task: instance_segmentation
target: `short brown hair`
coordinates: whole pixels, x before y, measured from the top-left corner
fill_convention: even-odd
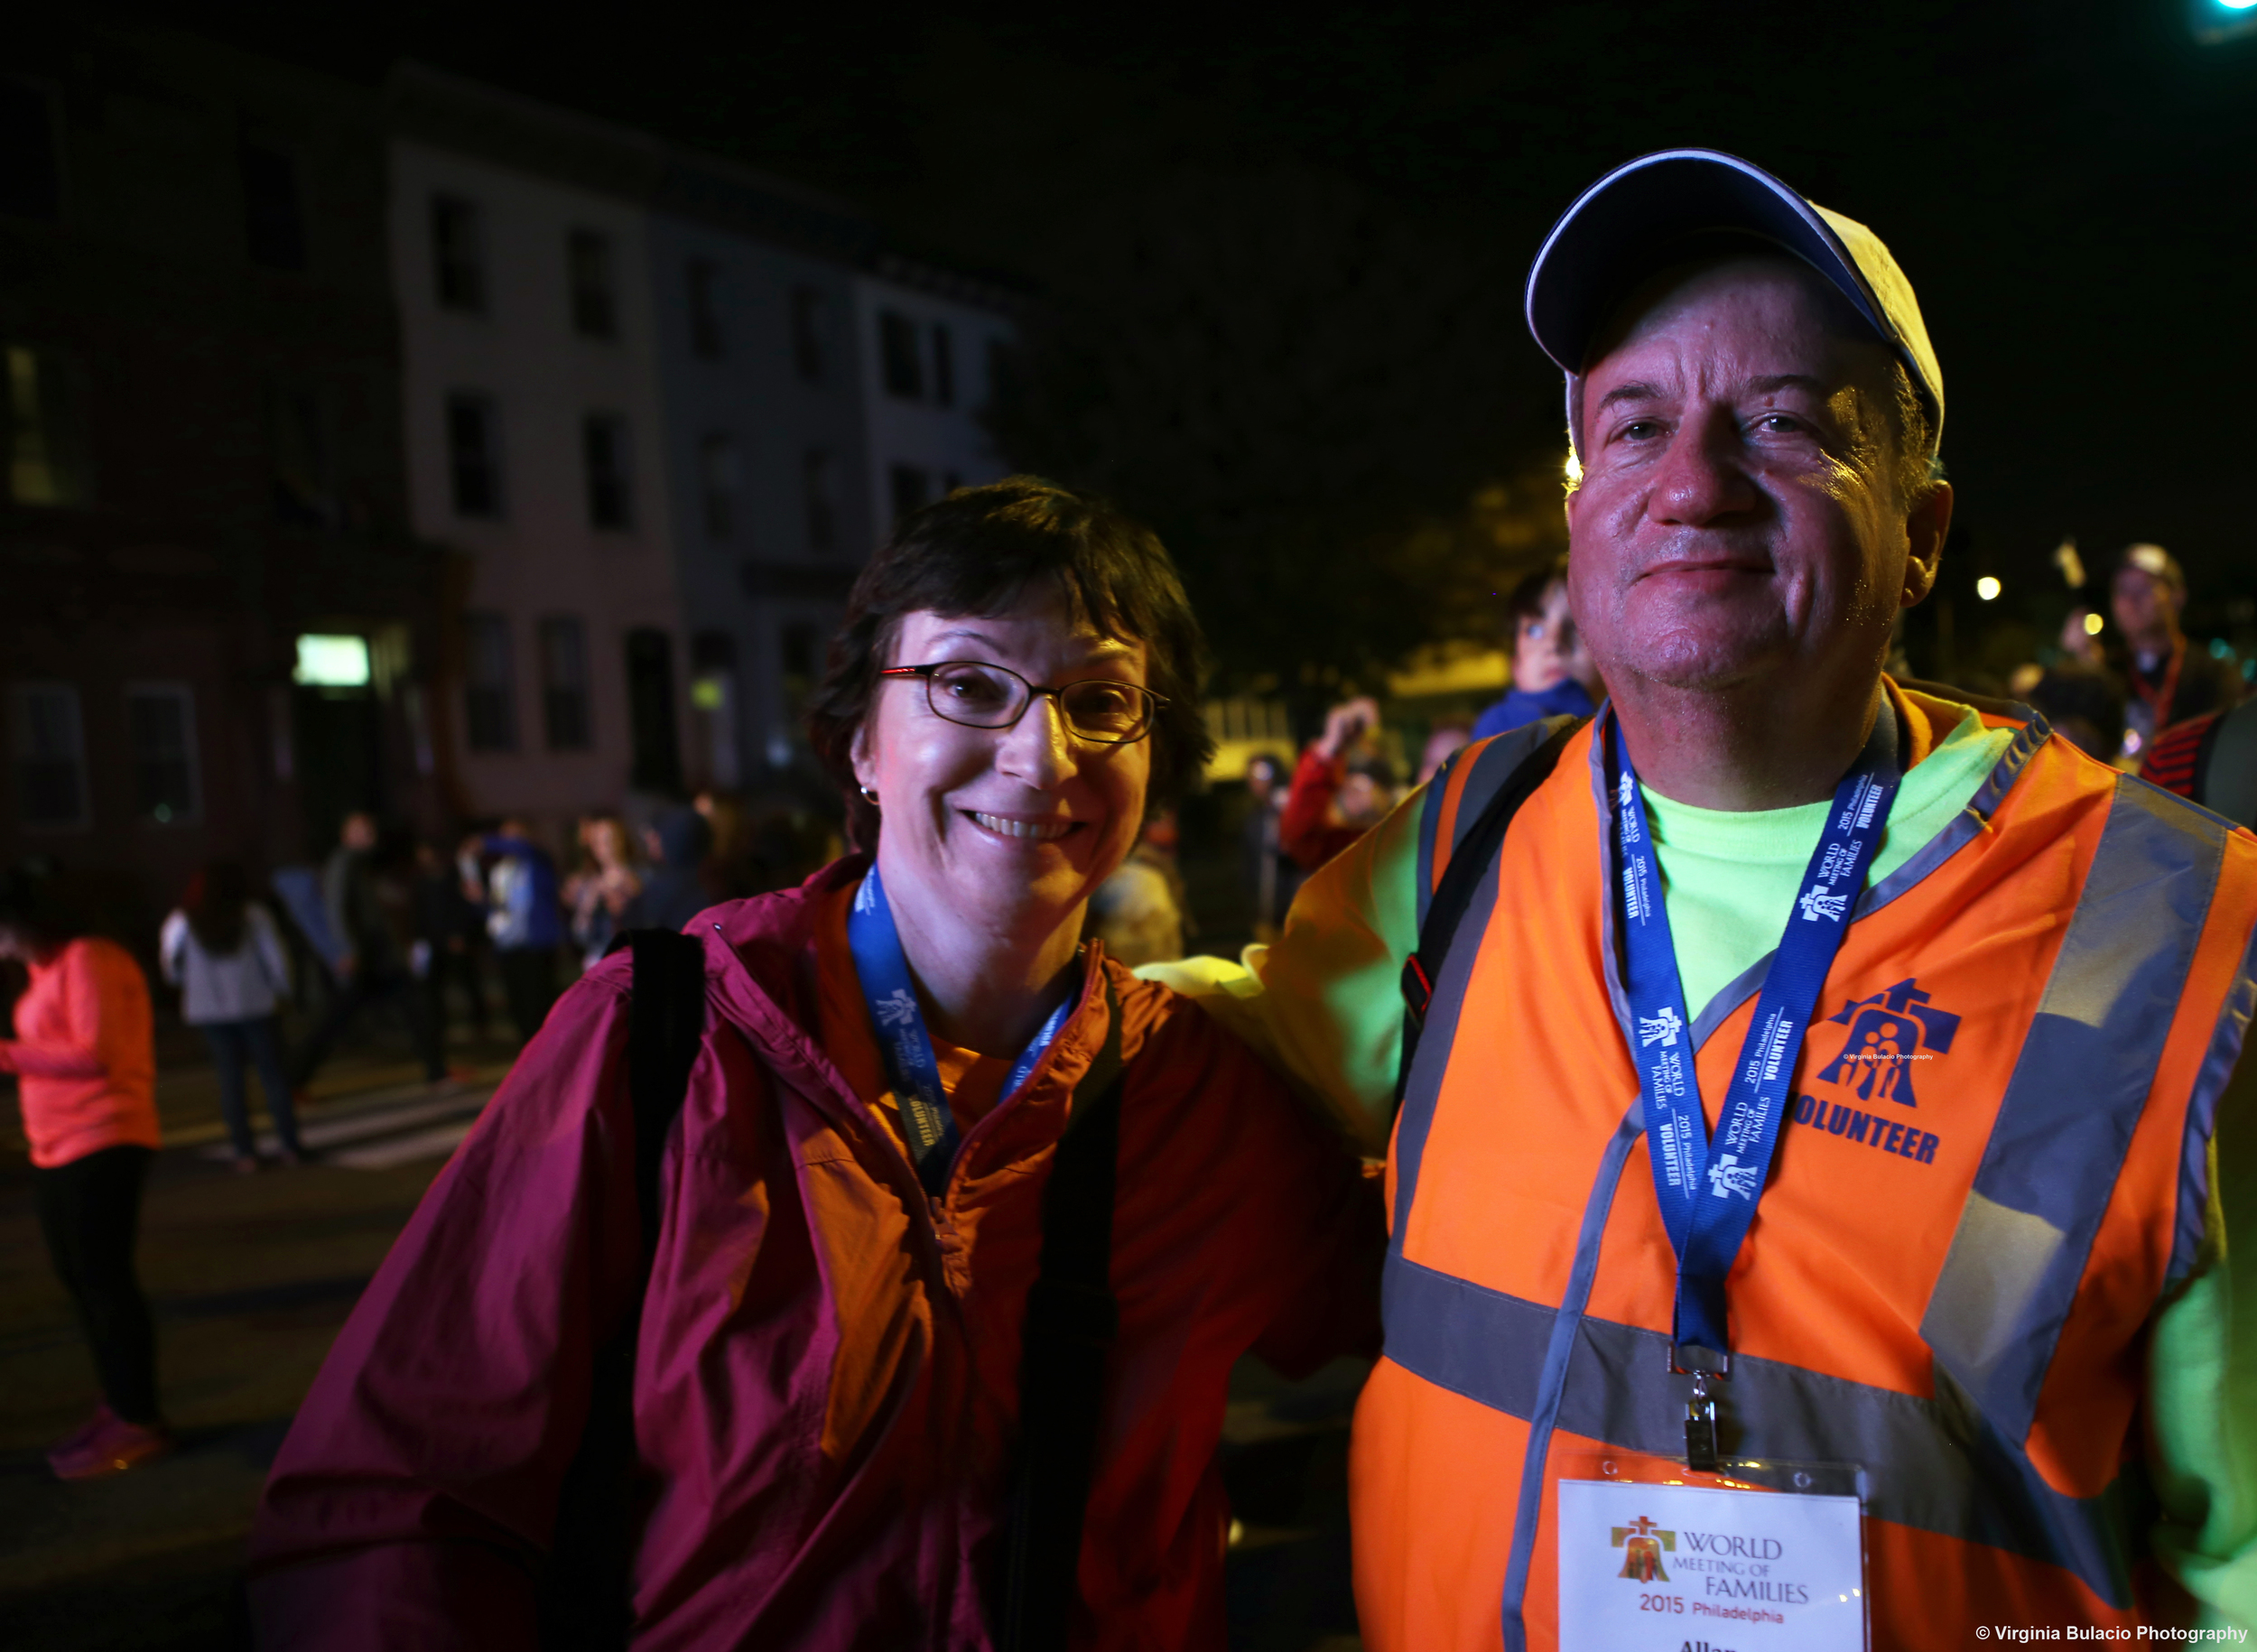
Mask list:
[[[1154,806],[1178,796],[1202,774],[1214,748],[1198,703],[1206,655],[1202,633],[1169,555],[1153,533],[1110,505],[1033,477],[1022,476],[959,491],[906,515],[854,584],[842,626],[830,645],[823,679],[809,710],[808,728],[814,753],[843,791],[852,840],[866,849],[876,845],[878,812],[859,795],[852,754],[904,617],[913,613],[990,617],[1010,610],[1041,580],[1054,580],[1072,619],[1121,642],[1147,645],[1148,687],[1163,700],[1152,734],[1154,751],[1148,797]]]

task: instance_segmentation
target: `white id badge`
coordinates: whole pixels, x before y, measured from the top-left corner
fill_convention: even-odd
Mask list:
[[[1563,1471],[1592,1475],[1557,1481],[1559,1646],[1562,1652],[1864,1652],[1868,1645],[1860,1477],[1854,1465],[1727,1462],[1714,1474],[1632,1455],[1563,1462]],[[1631,1478],[1632,1464],[1648,1477]]]

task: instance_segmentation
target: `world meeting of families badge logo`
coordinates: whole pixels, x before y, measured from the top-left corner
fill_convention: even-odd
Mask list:
[[[1642,1515],[1631,1526],[1611,1527],[1611,1545],[1625,1549],[1625,1562],[1619,1576],[1644,1582],[1669,1581],[1661,1559],[1663,1552],[1676,1553],[1676,1532],[1659,1528],[1649,1519]]]

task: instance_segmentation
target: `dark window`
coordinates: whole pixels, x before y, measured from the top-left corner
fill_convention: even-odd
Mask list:
[[[682,789],[683,774],[672,679],[671,640],[664,631],[642,626],[628,632],[626,641],[631,741],[630,785],[641,790],[678,794]]]
[[[457,197],[438,195],[432,198],[431,215],[436,297],[441,307],[467,312],[484,312],[487,303],[478,209],[473,203]]]
[[[307,266],[305,230],[295,162],[290,155],[268,147],[247,144],[240,150],[248,254],[255,265],[279,271],[300,271]]]
[[[311,527],[335,526],[339,516],[332,469],[330,422],[324,399],[316,389],[302,385],[274,385],[269,387],[269,441],[273,459],[275,514],[280,522]]]
[[[719,310],[720,267],[710,259],[692,259],[685,269],[692,350],[699,359],[720,360],[725,353],[724,337]]]
[[[811,549],[820,551],[834,550],[839,538],[837,468],[834,455],[824,448],[809,449],[804,457],[804,483],[808,540]]]
[[[632,504],[627,433],[624,419],[609,414],[590,414],[584,418],[582,445],[590,525],[599,529],[625,530],[632,526]]]
[[[0,214],[46,220],[59,218],[60,200],[59,153],[49,98],[41,89],[17,81],[0,79]]]
[[[452,498],[456,513],[464,517],[498,519],[504,513],[497,421],[492,400],[481,394],[463,393],[449,396],[446,410],[446,431]]]
[[[803,381],[813,384],[823,383],[828,372],[831,309],[823,292],[817,287],[803,284],[794,287],[791,293],[792,348],[796,372]]]
[[[491,613],[466,614],[466,717],[469,747],[475,751],[512,751],[516,746],[512,654],[507,617]]]
[[[552,617],[540,621],[539,640],[544,739],[549,750],[587,750],[592,746],[585,631],[581,621],[576,617]]]
[[[585,338],[611,339],[618,335],[618,321],[611,237],[600,233],[583,229],[571,231],[568,237],[568,265],[574,330]]]
[[[726,433],[715,432],[704,436],[700,444],[699,468],[704,521],[707,535],[717,541],[732,537],[736,527],[740,472],[738,454],[735,441]]]
[[[881,311],[879,319],[881,357],[884,387],[888,394],[900,399],[919,400],[924,396],[924,382],[916,328],[910,319],[894,311]]]
[[[20,822],[26,828],[54,829],[82,828],[89,824],[82,723],[78,689],[69,683],[23,683],[13,691],[12,743]]]
[[[952,335],[944,324],[935,323],[932,329],[933,399],[940,406],[952,406],[954,401],[954,383]]]
[[[904,464],[895,464],[889,469],[889,484],[893,515],[896,522],[929,502],[931,496],[931,479],[929,472],[921,468]]]
[[[70,363],[53,351],[34,345],[0,344],[0,367],[5,367],[5,383],[0,385],[0,430],[5,430],[7,469],[5,496],[22,506],[71,506],[87,504],[91,496],[81,378]]]
[[[199,781],[190,690],[181,684],[150,684],[131,686],[127,691],[128,731],[134,771],[137,812],[144,820],[161,826],[191,823],[199,814]]]

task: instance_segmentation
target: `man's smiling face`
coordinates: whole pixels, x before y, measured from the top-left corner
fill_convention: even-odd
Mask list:
[[[1650,281],[1596,344],[1579,388],[1581,484],[1569,499],[1573,610],[1594,660],[1611,685],[1622,674],[1684,689],[1723,689],[1779,673],[1878,671],[1896,612],[1925,597],[1935,578],[1934,533],[1909,533],[1920,510],[1948,512],[1948,498],[1912,506],[1898,487],[1890,357],[1818,275],[1787,257],[1752,255],[1698,265]]]

